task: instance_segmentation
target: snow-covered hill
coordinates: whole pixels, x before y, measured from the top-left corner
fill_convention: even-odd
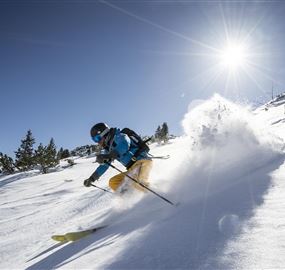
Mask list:
[[[285,139],[284,104],[279,102],[272,106],[263,107],[253,110],[235,104],[217,95],[195,107],[191,105],[182,122],[186,134],[163,146],[153,145],[150,152],[154,155],[170,154],[171,158],[167,160],[155,160],[151,178],[151,188],[175,202],[181,203],[175,208],[149,192],[145,194],[136,192],[119,196],[104,192],[92,187],[86,188],[81,184],[95,169],[94,159],[79,158],[76,165],[43,176],[36,171],[0,177],[0,209],[1,213],[0,228],[1,245],[0,250],[0,269],[9,269],[175,269],[179,268],[190,269],[247,269],[284,268],[285,238],[285,215],[283,209],[285,202],[285,188],[284,143]],[[49,236],[56,234],[96,227],[103,225],[109,225],[105,228],[76,242],[61,244],[55,243]],[[97,185],[104,188],[108,188],[108,179],[117,172],[110,168]]]

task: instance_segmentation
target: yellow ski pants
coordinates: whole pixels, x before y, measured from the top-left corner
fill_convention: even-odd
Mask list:
[[[116,191],[125,181],[129,181],[133,182],[132,185],[135,188],[142,191],[146,191],[145,189],[125,175],[127,174],[133,178],[147,186],[149,185],[148,179],[149,177],[150,171],[152,167],[152,161],[150,160],[138,160],[125,172],[116,175],[109,180],[109,187],[114,191]]]

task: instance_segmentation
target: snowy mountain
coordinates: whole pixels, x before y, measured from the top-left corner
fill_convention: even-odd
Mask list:
[[[265,105],[255,110],[235,104],[215,94],[214,97],[195,106],[190,106],[182,121],[185,135],[164,146],[152,145],[151,150],[152,155],[171,155],[168,160],[155,160],[151,176],[151,188],[174,202],[179,202],[179,206],[172,206],[151,193],[134,192],[120,196],[101,191],[93,187],[87,188],[83,186],[83,182],[95,169],[94,158],[78,158],[75,166],[67,168],[62,163],[61,170],[42,176],[38,171],[0,177],[0,209],[1,213],[0,230],[1,243],[0,250],[0,269],[7,269],[164,269],[264,269],[273,268],[277,269],[285,267],[285,215],[283,209],[285,205],[285,168],[284,164],[285,118],[284,110],[285,98]],[[65,243],[57,243],[51,239],[51,235],[93,228],[103,225],[106,227],[78,241]],[[108,179],[117,172],[110,168],[96,185],[108,189]],[[119,163],[114,164],[123,170]]]

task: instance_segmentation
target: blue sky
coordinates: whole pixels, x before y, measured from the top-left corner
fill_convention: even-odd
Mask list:
[[[112,126],[122,127],[129,126],[145,136],[153,134],[158,125],[167,122],[171,133],[179,135],[183,132],[179,124],[192,100],[209,98],[216,92],[239,102],[262,102],[270,99],[272,84],[276,92],[282,92],[285,81],[285,55],[283,51],[285,47],[285,4],[281,1],[253,1],[107,1],[12,1],[0,1],[0,77],[1,99],[0,113],[1,117],[0,151],[12,155],[29,128],[32,131],[37,143],[47,144],[50,138],[54,138],[57,146],[71,149],[77,146],[92,143],[89,137],[90,126],[98,122],[105,122]],[[230,75],[227,70],[219,70],[217,52],[222,50],[228,37],[235,40],[246,39],[251,63]]]

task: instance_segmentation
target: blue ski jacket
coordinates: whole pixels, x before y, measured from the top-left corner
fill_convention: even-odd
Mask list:
[[[120,132],[120,129],[116,128],[114,137],[111,140],[108,150],[103,150],[103,153],[106,154],[111,153],[109,152],[115,151],[118,155],[116,159],[117,160],[123,165],[127,168],[127,166],[134,156],[134,155],[138,149],[137,145],[130,139],[128,135],[125,134]],[[110,166],[106,163],[99,165],[95,172],[93,173],[97,176],[100,177],[106,172],[109,167]],[[146,151],[144,151],[135,159],[138,160],[147,159],[151,159],[148,155]]]

